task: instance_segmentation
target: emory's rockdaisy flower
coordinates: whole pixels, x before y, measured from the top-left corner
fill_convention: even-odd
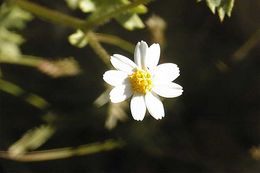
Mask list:
[[[104,73],[103,78],[106,82],[114,87],[110,93],[110,98],[111,102],[116,103],[122,102],[133,95],[132,99],[131,97],[130,107],[133,118],[140,121],[144,118],[147,108],[149,113],[156,119],[161,119],[165,114],[163,105],[158,95],[163,97],[168,98],[176,97],[181,95],[183,91],[181,86],[171,81],[175,80],[179,75],[179,69],[176,64],[171,63],[167,63],[161,64],[157,66],[160,56],[160,48],[159,44],[154,44],[149,47],[147,46],[146,42],[142,41],[137,43],[134,54],[134,59],[135,63],[127,57],[117,54],[112,55],[110,60],[112,64],[117,70],[110,70]]]

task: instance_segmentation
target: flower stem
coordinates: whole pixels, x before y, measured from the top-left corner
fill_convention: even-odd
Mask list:
[[[47,8],[34,3],[30,2],[26,0],[9,0],[9,2],[22,8],[41,18],[49,21],[54,23],[58,23],[75,29],[81,29],[84,31],[92,30],[95,27],[102,24],[108,20],[120,14],[141,4],[145,4],[151,1],[152,0],[136,0],[131,3],[119,6],[102,15],[98,15],[98,16],[93,15],[86,20],[79,19]]]
[[[95,52],[102,60],[105,64],[109,65],[109,55],[99,42],[99,39],[107,43],[113,44],[132,52],[133,46],[125,41],[121,40],[117,37],[108,36],[106,37],[100,34],[96,36],[91,30],[95,27],[116,16],[120,14],[141,4],[146,4],[152,0],[136,0],[128,4],[122,5],[107,12],[102,15],[89,17],[89,19],[85,21],[65,14],[58,12],[28,1],[26,0],[9,0],[9,2],[20,7],[43,19],[51,22],[60,24],[76,29],[80,29],[84,31],[89,37],[89,43],[91,47]]]
[[[0,63],[16,64],[21,65],[36,67],[38,65],[45,60],[42,60],[44,59],[38,57],[27,55],[21,55],[18,57],[13,57],[1,56],[0,54],[0,61],[1,59]]]
[[[0,90],[1,90],[14,96],[21,97],[23,97],[26,102],[31,105],[39,109],[44,110],[50,106],[48,102],[43,98],[37,95],[32,93],[28,93],[20,87],[12,83],[7,81],[0,78]]]
[[[30,162],[43,161],[68,158],[75,156],[81,156],[109,150],[121,147],[124,144],[120,141],[112,140],[108,140],[102,143],[95,143],[84,145],[82,145],[76,148],[74,147],[70,147],[55,149],[39,151],[29,152],[23,155],[19,155],[14,157],[7,152],[5,151],[0,151],[0,157],[2,158],[23,162]]]
[[[119,47],[131,53],[133,52],[135,47],[134,46],[133,44],[127,41],[120,38],[120,37],[108,34],[99,33],[95,33],[96,37],[98,41],[114,45]]]
[[[97,39],[95,34],[93,32],[89,31],[87,34],[87,35],[89,39],[89,44],[90,46],[94,51],[101,59],[108,67],[110,63],[109,62],[110,56],[107,52],[102,46]]]
[[[90,16],[84,24],[83,27],[84,25],[85,30],[89,30],[95,27],[104,23],[108,20],[120,14],[124,13],[128,10],[136,7],[141,4],[145,4],[151,1],[152,0],[136,0],[134,1],[130,2],[132,3],[122,5],[115,8],[113,8],[106,13],[105,12],[101,15],[95,16],[97,15],[94,15]]]
[[[51,22],[60,24],[76,29],[82,28],[85,21],[68,15],[52,10],[34,3],[30,2],[26,0],[9,0],[10,3],[14,5],[16,5],[25,10],[45,20],[47,20]]]
[[[237,51],[235,51],[231,58],[232,61],[234,62],[238,62],[244,59],[251,49],[252,49],[256,46],[257,46],[260,41],[260,28],[258,28],[249,38]]]

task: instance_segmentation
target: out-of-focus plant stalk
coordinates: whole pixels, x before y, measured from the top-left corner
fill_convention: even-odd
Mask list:
[[[39,147],[45,143],[55,132],[56,131],[56,127],[51,124],[44,124],[40,126],[32,129],[31,129],[24,134],[20,139],[10,146],[8,150],[9,154],[13,156],[14,157],[25,154],[26,152],[37,149]]]
[[[125,40],[124,40],[117,36],[107,34],[99,33],[95,33],[96,39],[101,42],[106,43],[117,46],[131,53],[134,52],[135,45]]]
[[[260,41],[260,28],[259,28],[249,37],[250,38],[232,54],[229,60],[225,62],[221,61],[218,61],[216,64],[217,69],[221,71],[221,72],[225,72],[229,71],[232,65],[238,63],[239,63],[246,58],[248,54],[251,50],[257,46]]]
[[[3,55],[0,55],[0,59],[1,59],[0,63],[16,64],[21,65],[36,67],[45,60],[42,60],[44,59],[38,57],[26,55],[21,55],[18,57],[6,57],[6,55],[2,56]]]
[[[121,141],[112,140],[108,140],[102,143],[95,143],[84,145],[82,145],[76,148],[75,147],[71,147],[55,149],[39,151],[29,152],[23,155],[19,155],[14,157],[11,155],[6,151],[0,151],[0,157],[3,158],[17,161],[26,162],[32,162],[43,161],[59,159],[63,159],[75,156],[80,156],[97,153],[97,152],[106,151],[113,149],[122,147],[125,144]]]
[[[131,2],[131,3],[118,6],[118,7],[111,10],[106,13],[104,11],[104,14],[99,16],[90,16],[87,20],[83,25],[83,27],[85,30],[89,30],[92,29],[98,25],[102,24],[108,20],[122,13],[126,12],[126,11],[135,7],[136,7],[141,4],[145,4],[151,1],[152,0],[135,0]]]
[[[44,110],[48,108],[50,106],[48,102],[43,98],[37,95],[32,93],[28,93],[20,87],[10,82],[4,80],[0,78],[0,90],[1,90],[14,96],[18,96],[17,97],[23,96],[25,101],[29,104],[39,109]]]
[[[74,17],[67,15],[61,13],[47,8],[34,3],[26,0],[8,0],[10,3],[16,5],[25,10],[35,15],[40,18],[41,18],[50,22],[61,24],[75,29],[81,28],[83,29],[82,27],[85,22],[84,20],[78,19]]]
[[[254,35],[251,35],[249,39],[236,51],[235,52],[232,56],[231,59],[233,62],[238,62],[242,60],[244,59],[242,58],[246,58],[245,57],[249,52],[252,49],[260,42],[260,28],[259,28],[252,34]]]
[[[108,65],[109,63],[109,55],[99,42],[99,39],[107,43],[113,44],[128,50],[132,52],[133,48],[130,44],[116,37],[104,37],[104,35],[99,34],[98,37],[92,32],[90,30],[99,25],[121,13],[122,13],[141,4],[149,3],[152,0],[136,0],[131,3],[119,6],[119,7],[112,10],[102,16],[92,17],[85,21],[65,14],[58,12],[28,1],[26,0],[9,0],[9,2],[22,8],[41,18],[49,21],[54,23],[58,23],[75,29],[80,29],[84,31],[89,37],[89,43],[92,48],[105,64]]]
[[[63,25],[77,29],[80,29],[84,31],[92,30],[93,28],[118,15],[141,4],[145,4],[151,1],[152,0],[136,0],[131,3],[119,6],[116,8],[108,12],[103,15],[94,17],[91,17],[85,21],[56,11],[47,8],[31,2],[26,0],[7,0],[12,4],[14,4],[41,18],[49,21],[54,23],[58,23]]]
[[[101,59],[105,64],[109,66],[110,62],[109,64],[110,55],[107,52],[98,41],[94,33],[90,31],[89,31],[87,35],[89,39],[89,44],[90,46]]]

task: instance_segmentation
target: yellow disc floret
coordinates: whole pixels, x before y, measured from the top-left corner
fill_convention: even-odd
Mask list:
[[[136,92],[143,94],[145,94],[149,91],[151,91],[152,87],[152,77],[150,73],[148,71],[140,69],[137,69],[135,72],[130,75],[129,76],[129,80],[131,84],[133,91]]]

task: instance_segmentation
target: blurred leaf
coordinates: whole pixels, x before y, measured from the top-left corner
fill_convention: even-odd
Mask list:
[[[167,24],[165,20],[159,16],[157,15],[153,15],[147,19],[146,22],[147,29],[150,31],[151,37],[152,42],[157,43],[159,43],[162,48],[164,48],[166,43],[166,38],[165,31],[167,27]]]
[[[30,150],[32,150],[36,149],[46,142],[54,133],[55,132],[55,128],[49,125],[43,125],[39,127],[31,130],[30,130],[24,134],[22,138],[9,147],[8,151],[10,152],[10,155],[15,156],[23,154]]]
[[[74,9],[78,8],[79,2],[82,0],[65,0],[67,4],[71,9]]]
[[[235,0],[206,0],[206,2],[208,6],[213,13],[214,15],[216,10],[217,10],[218,14],[219,17],[221,21],[223,21],[225,16],[226,15],[230,17],[231,17],[231,13],[234,6],[234,4]],[[203,0],[197,0],[197,2],[201,2]]]
[[[249,152],[252,158],[256,160],[260,160],[260,146],[256,147],[258,146],[254,146],[250,148]]]
[[[19,46],[24,40],[22,36],[14,32],[10,31],[3,27],[0,27],[0,55],[4,56],[8,56],[8,57],[17,59],[20,54],[21,54]]]
[[[15,32],[14,30],[20,30],[24,28],[26,24],[26,22],[32,19],[32,15],[29,13],[17,7],[11,6],[9,6],[4,3],[3,3],[0,8],[0,55],[18,58],[21,52],[20,51],[19,45],[21,45],[24,41],[23,37]]]
[[[91,12],[96,10],[96,6],[94,2],[90,0],[81,0],[79,4],[79,8],[84,12],[86,13]]]
[[[3,27],[3,26],[6,28],[13,28],[22,29],[26,26],[26,22],[32,20],[33,16],[29,13],[23,10],[18,7],[14,6],[9,6],[4,3],[4,4],[1,5],[0,10],[0,26]]]
[[[94,105],[99,108],[105,105],[105,104],[109,102],[109,94],[111,90],[112,89],[107,89],[94,101]]]
[[[79,30],[76,31],[76,32],[70,35],[68,39],[71,44],[79,48],[81,48],[87,45],[88,41],[88,39],[86,35],[83,31]]]
[[[125,111],[125,110],[128,106],[126,102],[116,103],[118,104],[109,103],[109,101],[109,94],[111,90],[112,89],[108,88],[94,101],[94,105],[98,108],[102,107],[103,106],[107,103],[108,103],[108,107],[107,116],[108,116],[105,123],[105,127],[110,130],[111,130],[116,127],[116,126],[119,120],[120,121],[122,122],[127,120],[128,118],[127,114]]]
[[[128,0],[108,0],[110,1],[102,0],[65,0],[70,8],[75,9],[76,6],[84,12],[87,13],[92,12],[91,18],[95,18],[97,16],[105,15],[103,14],[105,13],[115,9],[119,6],[122,5],[128,4],[131,2]],[[118,22],[124,27],[129,30],[132,30],[138,28],[143,28],[144,26],[143,22],[142,21],[137,14],[142,14],[147,12],[147,8],[143,5],[140,5],[127,11],[122,14],[120,14],[115,17]]]
[[[43,61],[37,66],[40,71],[50,76],[55,78],[60,77],[68,76],[72,76],[76,75],[80,73],[80,68],[78,63],[74,58],[70,57],[71,58],[67,58],[59,60],[51,61],[45,60]]]
[[[144,28],[145,25],[144,25],[142,21],[138,16],[139,15],[133,14],[134,15],[128,14],[124,15],[123,15],[116,18],[118,22],[122,24],[126,29],[130,30],[134,30],[136,28]]]
[[[105,127],[110,130],[111,130],[116,127],[116,126],[118,122],[119,121],[123,122],[127,120],[128,119],[127,112],[126,114],[125,110],[128,106],[126,102],[120,102],[122,103],[112,104],[114,103],[109,103],[108,110],[108,116],[105,123]]]
[[[206,0],[207,4],[211,11],[215,14],[215,10],[219,5],[220,7],[221,1],[221,0]]]

